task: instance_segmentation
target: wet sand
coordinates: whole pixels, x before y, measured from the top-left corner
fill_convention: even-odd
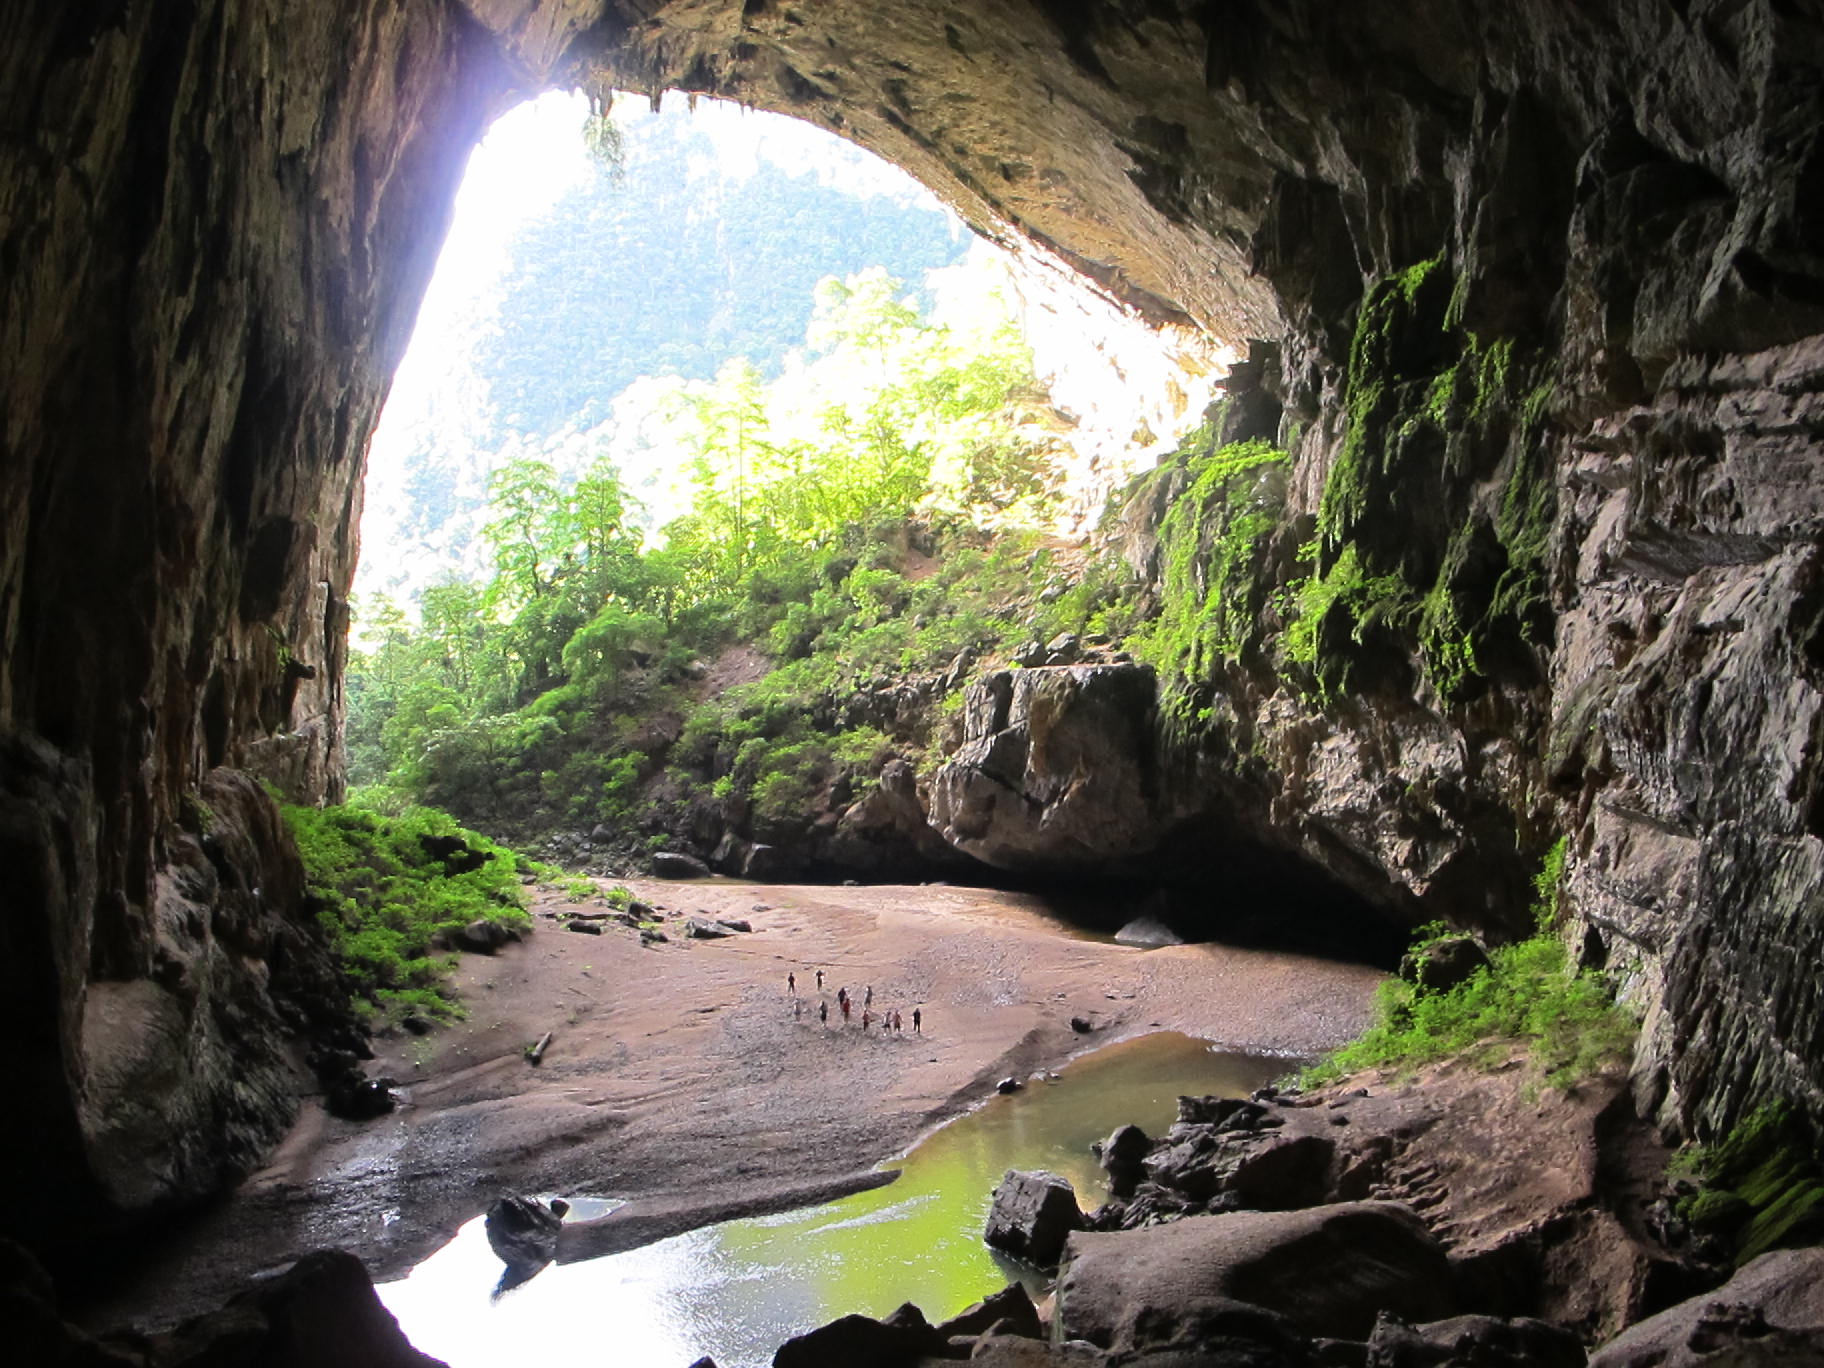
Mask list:
[[[662,908],[668,943],[643,946],[636,931],[609,920],[600,937],[564,931],[555,919],[560,910],[603,911],[542,892],[534,903],[536,933],[493,957],[464,956],[457,978],[469,1019],[426,1036],[377,1039],[371,1073],[396,1079],[400,1108],[366,1124],[339,1121],[308,1100],[289,1138],[235,1196],[173,1239],[154,1274],[96,1304],[83,1318],[92,1326],[165,1322],[217,1304],[247,1279],[326,1245],[354,1250],[381,1281],[398,1276],[504,1191],[638,1199],[666,1230],[847,1189],[929,1129],[987,1097],[998,1079],[1056,1067],[1080,1052],[1157,1029],[1177,1030],[1240,1051],[1310,1056],[1342,1042],[1365,1026],[1378,971],[1286,954],[1201,945],[1142,950],[1069,935],[1032,896],[951,887],[688,884],[627,880],[636,895]],[[753,933],[700,942],[683,938],[692,915],[742,917]],[[871,985],[875,1011],[900,1010],[904,1034],[861,1029],[861,999]],[[549,1031],[553,1038],[540,1066],[528,1065],[524,1049]],[[838,986],[855,995],[855,1013],[845,1027],[835,1000]],[[913,1034],[913,1007],[923,1010],[923,1033]],[[799,1013],[786,983],[796,973]]]

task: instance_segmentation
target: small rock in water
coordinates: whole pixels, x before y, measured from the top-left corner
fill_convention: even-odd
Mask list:
[[[535,1200],[515,1194],[501,1197],[491,1205],[486,1215],[484,1226],[490,1246],[499,1258],[511,1268],[539,1269],[555,1258],[558,1234],[561,1224],[561,1213]]]

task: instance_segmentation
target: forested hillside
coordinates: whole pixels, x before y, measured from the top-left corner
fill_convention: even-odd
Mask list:
[[[650,114],[639,100],[622,100],[612,115],[620,150],[611,160],[583,156],[581,106],[542,111],[574,149],[566,188],[539,211],[513,218],[513,205],[479,205],[473,213],[502,215],[511,227],[496,251],[466,250],[460,218],[371,453],[360,588],[415,593],[444,569],[479,572],[476,546],[489,471],[517,458],[543,459],[570,478],[607,450],[658,521],[678,510],[662,487],[669,455],[644,377],[708,380],[730,359],[740,358],[769,380],[806,331],[817,280],[881,266],[919,292],[929,270],[962,261],[972,240],[964,228],[909,179],[835,138],[779,118],[707,103],[692,113],[681,100]]]
[[[1006,609],[1046,572],[1049,554],[1035,532],[1055,483],[1053,414],[1032,373],[1030,352],[998,295],[971,290],[967,304],[929,316],[883,271],[821,283],[804,346],[788,353],[775,380],[743,361],[726,362],[713,381],[675,381],[653,398],[689,478],[690,510],[650,537],[612,461],[600,457],[574,482],[547,462],[523,456],[494,472],[483,538],[490,575],[427,588],[418,624],[387,598],[369,599],[349,674],[351,775],[380,806],[432,802],[491,830],[525,836],[581,827],[624,850],[673,844],[707,806],[781,841],[803,833],[833,786],[869,785],[893,756],[921,751],[942,709],[899,717],[832,711],[840,700],[1004,646],[1025,625]]]

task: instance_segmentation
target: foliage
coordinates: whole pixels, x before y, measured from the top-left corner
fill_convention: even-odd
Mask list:
[[[1636,1027],[1595,974],[1575,971],[1554,925],[1566,850],[1562,840],[1549,852],[1536,883],[1538,932],[1528,939],[1489,951],[1490,964],[1453,988],[1439,992],[1399,978],[1386,981],[1377,994],[1375,1023],[1365,1035],[1305,1072],[1304,1081],[1317,1085],[1369,1068],[1406,1069],[1448,1057],[1501,1058],[1512,1041],[1526,1042],[1547,1086],[1566,1087],[1619,1059],[1631,1045]],[[1420,929],[1413,954],[1455,935],[1440,923]]]
[[[864,784],[890,751],[870,720],[833,716],[834,701],[910,672],[944,670],[959,654],[1001,649],[1014,627],[1004,605],[1030,590],[1034,567],[1013,560],[1033,539],[1010,528],[990,536],[980,525],[1024,517],[1042,507],[1051,477],[1047,450],[1014,422],[1034,388],[1030,355],[997,297],[980,296],[971,311],[928,320],[884,271],[821,284],[806,346],[772,382],[747,363],[729,363],[712,382],[674,380],[649,392],[688,473],[691,508],[646,546],[634,501],[605,457],[572,482],[530,454],[495,472],[483,538],[493,575],[484,583],[445,583],[425,592],[418,625],[384,599],[357,605],[362,637],[349,667],[351,776],[480,821],[606,823],[629,836],[676,816],[695,794],[749,804],[761,825],[787,823],[837,783]],[[770,657],[768,677],[718,697],[698,697],[691,664],[737,641],[758,643]],[[682,720],[675,734],[653,720],[670,714]]]
[[[1268,579],[1263,559],[1266,540],[1278,525],[1284,505],[1286,453],[1263,440],[1235,443],[1214,450],[1213,425],[1208,424],[1182,448],[1180,456],[1149,484],[1181,468],[1188,483],[1161,520],[1158,536],[1164,575],[1161,611],[1151,625],[1129,638],[1129,650],[1158,668],[1176,686],[1205,677],[1224,663],[1235,664],[1259,644]]]
[[[355,995],[377,1014],[390,1018],[413,1012],[447,1019],[462,1013],[446,982],[455,957],[437,948],[438,938],[480,919],[518,928],[530,925],[521,901],[521,857],[460,826],[448,815],[422,806],[391,817],[353,806],[310,807],[286,805],[282,810],[304,860],[308,898],[338,949]],[[484,858],[475,869],[459,868],[467,861],[441,858],[432,851],[451,838]]]

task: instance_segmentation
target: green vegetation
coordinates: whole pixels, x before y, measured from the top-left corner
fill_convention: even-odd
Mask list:
[[[385,599],[365,603],[349,672],[351,773],[386,803],[426,802],[522,835],[559,825],[607,824],[630,851],[679,828],[693,803],[707,800],[775,835],[813,819],[824,795],[866,786],[887,759],[929,744],[928,722],[854,712],[852,699],[910,675],[941,674],[957,657],[999,653],[1028,625],[1012,607],[1056,572],[1051,553],[1020,525],[1037,520],[1052,498],[1049,437],[1016,419],[1044,403],[1026,347],[998,296],[977,295],[969,312],[929,320],[883,271],[821,283],[807,342],[773,382],[745,362],[726,365],[713,381],[673,380],[648,392],[652,413],[685,466],[690,509],[649,542],[614,466],[600,457],[574,482],[529,456],[495,472],[483,536],[493,575],[483,583],[446,582],[423,593],[418,623]]]
[[[1738,1266],[1772,1249],[1815,1242],[1824,1235],[1824,1176],[1805,1126],[1787,1103],[1780,1101],[1762,1105],[1713,1146],[1693,1147],[1679,1155],[1681,1168],[1700,1182],[1697,1191],[1679,1200],[1678,1212],[1696,1232],[1725,1239]]]
[[[446,814],[418,807],[393,818],[357,807],[284,806],[283,811],[305,863],[308,899],[339,950],[354,994],[376,1018],[393,1020],[411,1014],[446,1020],[462,1014],[445,981],[454,959],[444,937],[480,919],[519,929],[530,924],[521,900],[520,872],[530,868],[511,852],[458,825]]]
[[[1494,1060],[1504,1057],[1514,1042],[1526,1042],[1547,1086],[1566,1087],[1622,1058],[1634,1039],[1635,1025],[1595,975],[1574,970],[1554,926],[1566,848],[1561,840],[1548,855],[1536,883],[1538,932],[1528,939],[1489,951],[1490,963],[1453,988],[1438,991],[1398,978],[1383,984],[1377,999],[1375,1025],[1362,1037],[1305,1072],[1303,1081],[1314,1086],[1369,1068],[1407,1069],[1449,1057]],[[1455,935],[1440,924],[1421,929],[1413,955]]]
[[[1164,575],[1159,616],[1127,638],[1127,646],[1137,657],[1156,665],[1168,679],[1201,679],[1257,650],[1263,635],[1262,616],[1272,584],[1265,556],[1267,539],[1278,526],[1283,513],[1287,452],[1259,440],[1214,447],[1214,423],[1206,423],[1161,470],[1143,478],[1149,487],[1182,474],[1187,486],[1170,505],[1157,530]]]

